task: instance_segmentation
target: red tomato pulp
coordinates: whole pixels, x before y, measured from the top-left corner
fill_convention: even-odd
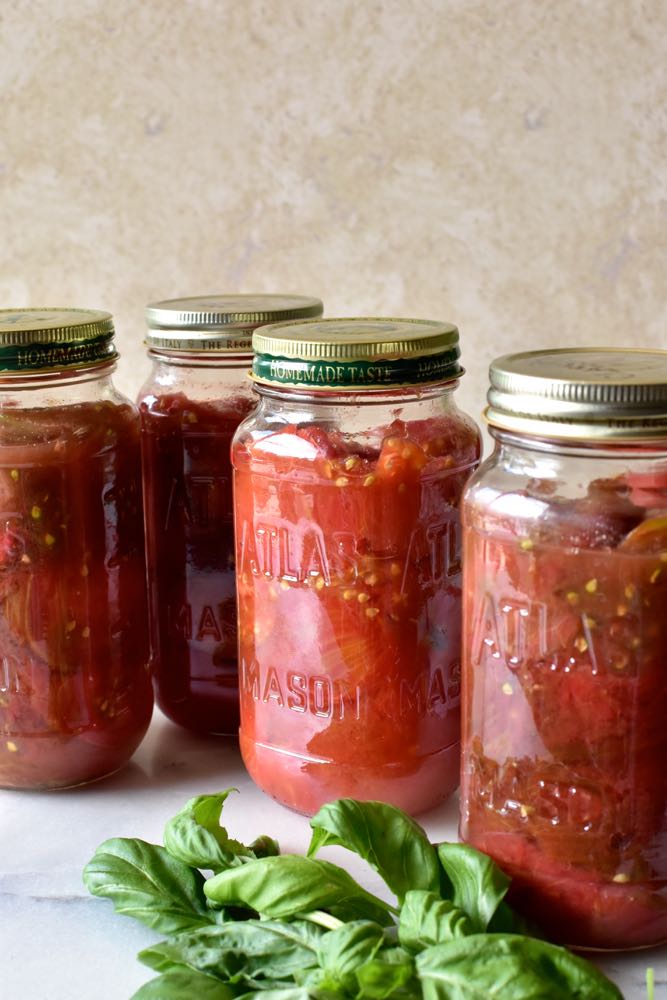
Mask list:
[[[300,812],[313,813],[323,802],[341,796],[387,800],[413,813],[430,807],[449,795],[458,784],[460,637],[460,542],[459,501],[465,483],[479,456],[478,430],[461,415],[407,422],[399,420],[357,439],[317,424],[288,424],[274,433],[241,436],[234,448],[241,684],[241,749],[252,779],[277,799]]]
[[[550,497],[527,535],[509,517],[471,513],[466,533],[465,691],[462,836],[489,854],[513,877],[513,899],[556,939],[585,948],[632,948],[667,940],[667,689],[665,682],[667,635],[663,618],[667,604],[667,519],[635,505],[625,479],[591,483],[586,498],[574,501]],[[506,510],[546,498],[531,493],[502,496],[495,508]]]
[[[239,721],[235,573],[230,446],[235,429],[255,404],[251,396],[240,396],[218,401],[196,402],[179,393],[146,397],[140,404],[141,416],[151,632],[151,657],[158,704],[169,717],[181,725],[201,732],[236,733]]]
[[[126,762],[146,732],[152,709],[148,661],[138,418],[132,406],[103,402],[30,410],[3,409],[0,427],[0,785],[31,788],[64,786],[82,783],[112,772]]]

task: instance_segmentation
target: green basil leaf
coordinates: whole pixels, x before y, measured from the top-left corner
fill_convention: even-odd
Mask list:
[[[111,898],[117,912],[130,916],[161,933],[169,935],[208,925],[216,919],[214,913],[208,909],[203,891],[204,879],[200,872],[175,859],[163,848],[138,839],[114,838],[101,844],[84,870],[83,879],[86,886],[93,895]]]
[[[467,914],[449,900],[443,900],[434,893],[418,890],[407,892],[400,913],[398,929],[398,937],[402,946],[412,952],[419,952],[431,946],[474,934],[475,930]]]
[[[146,983],[134,994],[131,1000],[191,1000],[232,1000],[234,994],[230,988],[219,981],[197,972],[189,970],[175,970]]]
[[[234,982],[261,976],[271,980],[288,979],[297,971],[318,966],[317,951],[319,942],[327,933],[320,927],[306,921],[285,922],[248,920],[216,927],[203,928],[144,949],[138,956],[141,961],[158,971],[165,971],[170,968],[183,966]]]
[[[455,843],[442,843],[437,846],[437,853],[441,864],[453,888],[452,902],[468,915],[476,932],[485,931],[504,897],[510,884],[510,880],[488,856],[465,844]]]
[[[377,923],[366,921],[353,921],[324,934],[318,942],[317,957],[320,966],[326,978],[326,988],[336,988],[357,995],[357,983],[355,971],[373,958],[384,942],[384,931]]]
[[[549,1000],[623,1000],[620,991],[600,972],[588,962],[564,949],[536,939],[513,935],[477,934],[427,949],[416,957],[417,972],[422,986],[424,1000]]]
[[[384,950],[356,971],[356,976],[359,987],[359,996],[383,1000],[387,997],[393,996],[421,998],[421,990],[415,974],[414,962],[410,955],[401,948],[392,948]]]
[[[392,964],[411,964],[415,958],[402,947],[398,945],[390,945],[387,947],[383,948],[379,956],[382,962]]]
[[[247,992],[240,995],[236,1000],[271,1000],[310,1000],[310,998],[319,998],[319,993],[306,987],[292,986],[281,988],[259,989],[252,992]]]
[[[307,988],[311,996],[316,996],[322,1000],[334,1000],[334,998],[341,998],[341,1000],[349,1000],[357,995],[356,983],[355,979],[355,991],[351,994],[344,989],[337,977],[329,974],[321,969],[307,971],[305,975],[295,977],[298,985]]]
[[[384,926],[391,922],[387,905],[362,888],[346,871],[329,862],[297,855],[284,855],[254,860],[240,867],[228,869],[209,879],[204,886],[206,896],[217,903],[248,906],[267,918],[287,918],[313,910],[324,909],[343,920],[358,919],[374,920]]]
[[[266,835],[261,835],[252,842],[249,847],[255,857],[260,858],[272,856],[276,856],[280,854],[280,849],[278,841]]]
[[[542,936],[537,926],[514,911],[504,899],[498,905],[486,929],[488,933],[507,933],[538,937]]]
[[[167,851],[174,857],[193,867],[218,871],[243,863],[243,859],[251,859],[255,857],[253,850],[230,837],[224,827],[220,825],[221,812],[225,801],[233,788],[219,793],[199,796],[189,800],[180,812],[166,823],[164,834],[164,844]]]
[[[139,952],[137,957],[144,964],[155,971],[163,974],[174,970],[185,969],[205,973],[228,983],[232,981],[241,964],[235,954],[216,953],[213,961],[208,961],[200,955],[196,954],[182,940],[189,935],[179,935],[169,940],[157,943]],[[205,927],[199,931],[206,931]]]
[[[310,822],[313,833],[307,856],[312,857],[323,847],[329,845],[340,845],[362,857],[376,870],[401,903],[408,889],[422,889],[439,892],[440,870],[436,853],[420,824],[395,807],[381,802],[361,802],[350,799],[341,799],[322,807]]]

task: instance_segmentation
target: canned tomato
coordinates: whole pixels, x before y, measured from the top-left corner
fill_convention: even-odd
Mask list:
[[[230,444],[237,426],[254,407],[256,401],[248,375],[251,363],[251,335],[260,323],[322,315],[322,302],[304,296],[259,294],[255,295],[221,295],[170,300],[147,306],[147,342],[154,369],[138,395],[141,418],[146,524],[152,669],[158,705],[174,721],[195,731],[234,734],[239,729],[236,606]]]
[[[462,807],[461,832],[466,840],[489,854],[512,876],[513,900],[557,939],[577,947],[619,949],[651,945],[667,939],[667,742],[666,631],[663,620],[667,598],[667,352],[564,348],[506,356],[492,364],[488,417],[496,449],[469,484],[464,501],[465,547],[465,591]]]
[[[241,687],[241,749],[251,777],[268,793],[299,812],[312,813],[326,800],[344,796],[388,801],[416,813],[444,799],[458,785],[461,579],[459,504],[464,484],[479,458],[480,441],[477,426],[456,407],[454,396],[460,375],[458,329],[448,324],[417,320],[355,319],[315,321],[266,327],[254,333],[254,377],[260,406],[239,428],[233,442]]]
[[[21,788],[49,788],[82,784],[117,770],[128,760],[148,728],[153,702],[148,667],[147,616],[138,413],[111,383],[116,358],[110,314],[79,309],[0,311],[0,712],[0,785]]]

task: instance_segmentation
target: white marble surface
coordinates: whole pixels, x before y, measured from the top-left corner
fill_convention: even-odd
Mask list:
[[[160,843],[164,823],[190,796],[235,785],[241,791],[225,805],[224,820],[235,836],[250,840],[263,831],[277,837],[284,850],[304,851],[308,841],[308,820],[290,813],[254,788],[244,771],[234,742],[194,737],[173,726],[158,713],[142,746],[126,770],[102,783],[78,790],[46,794],[0,791],[0,929],[4,959],[0,972],[0,1000],[126,1000],[153,973],[135,961],[136,952],[157,938],[154,933],[131,920],[114,914],[110,902],[89,897],[81,882],[81,870],[101,841],[111,836],[136,836]],[[652,964],[656,973],[656,1000],[667,1000],[667,949],[632,955],[611,957],[600,963],[621,988],[627,1000],[644,1000],[645,967]],[[453,839],[456,831],[456,804],[452,802],[420,819],[433,839]],[[349,854],[340,851],[340,857],[371,890],[379,891],[379,881]]]

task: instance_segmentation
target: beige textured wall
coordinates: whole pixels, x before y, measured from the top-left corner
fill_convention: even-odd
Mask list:
[[[289,290],[322,296],[329,314],[401,314],[454,320],[461,328],[467,375],[461,400],[477,415],[482,407],[488,360],[506,350],[571,343],[667,345],[667,2],[648,0],[172,0],[0,0],[0,306],[71,304],[108,308],[116,315],[123,358],[119,384],[133,394],[147,369],[142,346],[144,303],[153,298],[217,291]]]

